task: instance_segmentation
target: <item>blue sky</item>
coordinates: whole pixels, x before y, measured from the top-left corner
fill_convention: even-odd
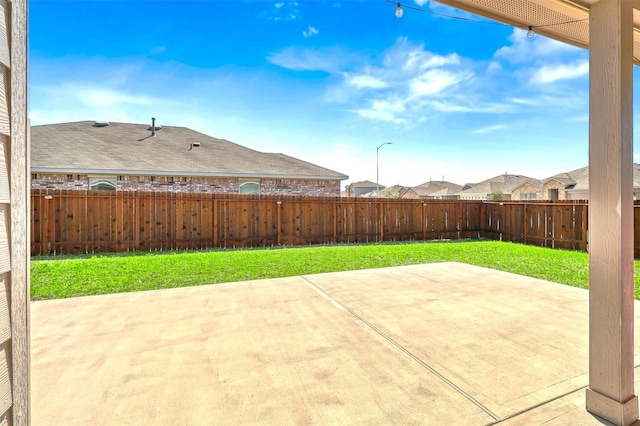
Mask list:
[[[40,124],[87,120],[146,123],[154,116],[160,125],[183,126],[265,152],[280,152],[347,174],[351,181],[376,180],[376,147],[384,142],[393,142],[380,148],[380,184],[415,185],[440,178],[460,184],[480,181],[505,172],[543,178],[588,164],[588,51],[537,36],[528,40],[525,31],[507,26],[463,21],[406,9],[402,20],[394,16],[396,5],[385,1],[60,1],[30,0],[29,5],[29,71],[31,124]],[[472,16],[432,1],[422,0],[405,4],[441,14],[465,17]],[[633,82],[640,84],[636,70]]]

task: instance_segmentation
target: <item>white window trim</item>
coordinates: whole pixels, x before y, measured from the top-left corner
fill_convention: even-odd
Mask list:
[[[107,184],[113,185],[113,190],[117,190],[117,176],[105,175],[90,175],[88,176],[89,180],[89,189],[94,191],[93,186],[102,182],[109,183]]]

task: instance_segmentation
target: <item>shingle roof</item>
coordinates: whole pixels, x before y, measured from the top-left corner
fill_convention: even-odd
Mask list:
[[[558,174],[544,180],[545,183],[554,179],[564,184],[565,184],[565,189],[579,191],[589,191],[589,167],[587,166],[578,169],[563,173]],[[640,188],[640,164],[634,162],[633,167],[633,188]]]
[[[429,181],[412,188],[419,196],[440,195],[445,195],[456,194],[462,190],[462,186],[457,184],[446,181]]]
[[[31,126],[31,171],[47,171],[101,173],[162,174],[243,177],[257,177],[346,180],[349,176],[279,153],[265,153],[250,149],[229,141],[208,136],[184,127],[163,126],[152,138],[149,124],[110,123],[105,127],[95,127],[93,121]],[[191,149],[192,144],[200,145]]]
[[[565,185],[565,189],[571,189],[576,190],[585,191],[589,189],[589,167],[587,166],[574,170],[558,174],[544,180],[545,183],[551,180],[556,180],[560,182]]]
[[[505,194],[509,194],[515,188],[528,181],[537,185],[541,182],[537,179],[521,175],[516,175],[502,174],[478,183],[470,188],[460,192],[461,195],[468,194],[490,194],[499,191]]]
[[[355,182],[349,185],[353,188],[363,188],[376,187],[376,183],[369,181],[358,181],[360,182]],[[385,186],[381,184],[380,183],[379,187],[384,190]]]

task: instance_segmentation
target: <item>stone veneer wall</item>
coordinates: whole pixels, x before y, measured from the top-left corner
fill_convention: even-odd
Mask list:
[[[222,193],[238,194],[240,182],[254,182],[250,179],[199,177],[159,176],[124,176],[117,176],[117,190],[125,190],[155,192]],[[260,179],[260,190],[262,195],[300,195],[323,196],[340,196],[340,180],[284,179]],[[89,190],[89,175],[33,173],[30,186],[35,189]]]
[[[537,194],[535,200],[543,200],[547,197],[544,195],[541,187],[534,185],[530,183],[525,183],[520,186],[511,192],[511,200],[522,200],[522,194],[530,194],[532,193]],[[528,197],[525,201],[529,201]]]
[[[566,184],[559,182],[555,180],[551,180],[543,185],[543,199],[548,199],[549,190],[556,189],[558,190],[558,200],[564,200],[568,199],[567,194],[565,188]]]

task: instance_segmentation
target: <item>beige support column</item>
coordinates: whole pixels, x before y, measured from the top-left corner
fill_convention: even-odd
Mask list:
[[[589,259],[590,287],[590,333],[589,388],[586,393],[586,408],[592,413],[618,425],[629,425],[638,418],[638,400],[634,393],[633,359],[634,355],[634,292],[632,176],[633,139],[632,68],[632,2],[627,0],[600,0],[590,7],[590,178],[589,224],[590,228]]]

